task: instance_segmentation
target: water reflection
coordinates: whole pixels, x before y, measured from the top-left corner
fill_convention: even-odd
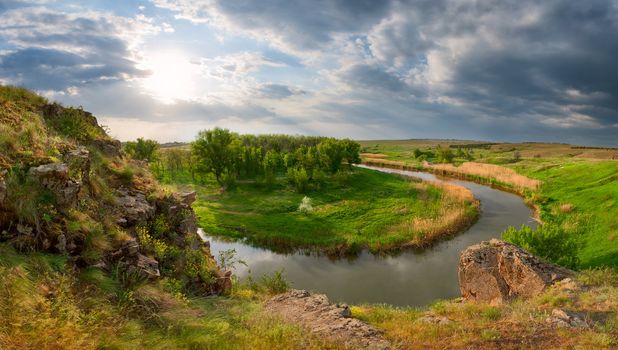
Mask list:
[[[438,179],[434,174],[402,170],[370,167],[364,166],[366,168],[436,181],[446,181],[466,187],[472,191],[481,204],[481,214],[479,220],[465,232],[447,241],[443,241],[424,251],[405,251],[395,256],[378,256],[365,251],[353,259],[344,259],[334,260],[327,257],[299,252],[291,254],[279,254],[266,249],[253,247],[242,242],[229,242],[216,237],[207,237],[200,231],[204,238],[210,240],[213,255],[217,256],[219,251],[230,249],[236,249],[239,258],[247,263],[249,267],[239,266],[235,273],[242,279],[250,274],[254,277],[284,269],[286,278],[294,288],[306,289],[327,294],[332,301],[352,303],[386,303],[401,306],[419,306],[428,304],[437,299],[451,298],[459,296],[457,277],[457,266],[460,251],[469,246],[488,239],[498,237],[503,230],[510,226],[518,227],[524,224],[534,228],[537,224],[532,218],[532,212],[519,196],[470,182],[458,180]]]

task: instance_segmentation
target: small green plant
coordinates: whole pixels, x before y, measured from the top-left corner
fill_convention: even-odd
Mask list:
[[[242,260],[237,257],[237,251],[234,249],[229,249],[227,250],[223,250],[219,252],[218,259],[218,263],[219,267],[223,270],[231,270],[235,269],[237,265],[242,265],[247,266],[246,262]]]
[[[270,274],[264,274],[261,278],[260,283],[263,288],[268,292],[272,294],[277,294],[285,292],[290,288],[290,284],[285,280],[284,273],[283,269]]]

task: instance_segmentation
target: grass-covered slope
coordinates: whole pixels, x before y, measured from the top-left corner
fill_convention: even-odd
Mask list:
[[[177,185],[184,189],[197,190],[199,199],[194,206],[201,226],[208,234],[239,238],[247,238],[251,243],[280,250],[301,248],[316,249],[333,253],[343,252],[354,253],[365,247],[378,251],[405,246],[422,247],[441,237],[459,232],[476,218],[478,206],[471,193],[460,187],[424,183],[370,170],[357,168],[341,181],[326,181],[321,187],[306,194],[299,194],[281,180],[271,186],[260,185],[254,182],[240,183],[234,188],[222,192],[215,183]],[[304,211],[299,209],[306,195],[310,200],[310,208]]]

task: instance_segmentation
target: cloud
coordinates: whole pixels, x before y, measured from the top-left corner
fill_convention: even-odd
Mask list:
[[[137,48],[144,36],[158,33],[161,29],[153,24],[152,20],[141,15],[134,17],[121,17],[102,12],[89,11],[70,13],[62,12],[41,7],[21,7],[0,12],[0,37],[12,48],[0,56],[0,77],[13,83],[41,90],[51,89],[61,91],[73,86],[81,86],[104,80],[127,80],[144,76],[149,73],[136,68],[138,56]]]
[[[176,0],[151,0],[156,6],[177,12],[177,17],[197,23],[207,23],[226,31],[248,35],[261,40],[266,40],[280,49],[290,52],[300,52],[310,50],[317,50],[331,43],[337,33],[353,33],[366,30],[389,11],[390,1],[354,0],[326,0],[306,1],[298,0],[286,1],[282,0],[242,1],[206,1]]]
[[[275,99],[282,99],[293,96],[298,95],[303,95],[307,93],[307,92],[301,89],[282,84],[267,83],[259,86],[258,91],[258,96],[266,98]]]

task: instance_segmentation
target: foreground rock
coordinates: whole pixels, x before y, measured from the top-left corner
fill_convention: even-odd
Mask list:
[[[297,323],[315,333],[332,341],[338,342],[355,349],[361,348],[372,349],[390,349],[390,343],[384,338],[380,332],[358,319],[350,318],[351,313],[347,305],[336,305],[330,304],[327,297],[322,294],[312,294],[303,290],[292,290],[286,293],[275,296],[265,303],[266,310],[282,317],[290,322]]]
[[[518,297],[529,298],[537,295],[549,286],[556,282],[572,276],[574,272],[561,267],[543,262],[524,250],[516,246],[496,239],[468,247],[461,255],[458,272],[460,289],[463,297],[467,300],[474,300],[488,302],[496,304]]]

